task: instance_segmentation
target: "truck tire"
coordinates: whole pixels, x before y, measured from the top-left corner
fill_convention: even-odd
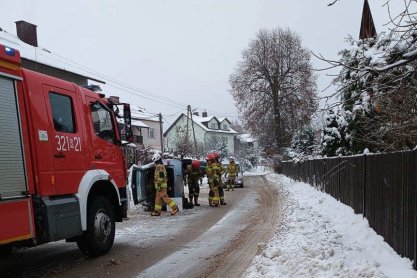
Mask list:
[[[6,245],[1,245],[0,248],[0,258],[3,258],[9,256],[13,249],[13,245],[12,244],[8,244]]]
[[[105,197],[99,195],[92,203],[87,214],[87,230],[77,242],[79,250],[84,254],[88,256],[98,256],[107,253],[112,247],[115,235],[115,223],[114,212],[110,203]]]

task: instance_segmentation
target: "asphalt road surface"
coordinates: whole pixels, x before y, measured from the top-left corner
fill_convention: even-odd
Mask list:
[[[208,206],[206,185],[201,188],[200,207],[182,211],[174,217],[164,213],[161,217],[151,217],[139,207],[129,215],[129,220],[116,224],[116,241],[109,254],[96,258],[87,258],[80,253],[75,244],[62,241],[43,245],[38,247],[18,250],[0,262],[0,277],[140,277],[242,277],[252,259],[272,235],[281,218],[279,196],[263,176],[246,176],[244,182],[245,186],[226,193],[226,206],[212,208]]]

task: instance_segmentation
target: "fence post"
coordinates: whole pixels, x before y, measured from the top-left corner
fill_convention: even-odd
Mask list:
[[[363,172],[364,170],[363,177],[364,181],[363,182],[363,216],[365,219],[366,215],[366,190],[367,186],[366,182],[367,178],[367,161],[366,154],[363,154]]]
[[[337,183],[337,198],[339,202],[341,199],[340,194],[341,196],[340,189],[340,184],[341,176],[340,178],[341,174],[340,175],[341,171],[341,158],[339,155],[337,164],[338,166],[338,173],[337,178],[338,176]]]
[[[413,265],[413,269],[417,269],[417,265],[416,261],[417,257],[417,238],[416,234],[417,228],[417,216],[416,212],[417,208],[416,202],[413,203],[415,203],[414,206],[414,240],[413,244],[414,248]],[[414,152],[415,164],[414,162],[415,172],[417,169],[417,152],[416,150],[412,151]],[[417,185],[417,174],[415,174],[414,187],[415,189]],[[414,193],[415,195],[415,200],[417,200],[417,191],[416,189]]]

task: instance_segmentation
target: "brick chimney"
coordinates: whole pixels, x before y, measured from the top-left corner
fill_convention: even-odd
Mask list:
[[[22,20],[21,21],[17,21],[15,22],[17,31],[17,35],[19,39],[28,44],[36,47],[38,46],[37,39],[37,32],[36,30],[37,26]]]
[[[199,116],[199,113],[197,112],[193,112],[193,115],[198,116]]]
[[[202,113],[202,117],[207,117],[208,115],[206,111],[203,111]]]

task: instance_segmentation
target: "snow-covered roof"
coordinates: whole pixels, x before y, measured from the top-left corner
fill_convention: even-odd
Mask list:
[[[237,132],[231,128],[229,128],[229,130],[216,129],[212,129],[206,126],[204,123],[206,123],[213,119],[213,118],[220,123],[220,122],[216,116],[204,117],[193,115],[192,119],[194,123],[201,127],[204,130],[208,132],[212,132],[230,134],[237,134]],[[180,117],[187,117],[183,112],[174,122],[171,126],[169,126],[167,130],[164,132],[164,136],[166,136],[170,129],[175,126],[177,122],[182,118]],[[189,119],[191,120],[190,116]]]
[[[19,50],[21,57],[42,64],[55,68],[63,70],[77,74],[91,80],[97,81],[102,83],[106,83],[96,77],[93,77],[91,73],[66,59],[41,46],[35,47],[24,42],[20,40],[17,36],[10,33],[0,28],[0,43],[8,47],[13,48]]]
[[[204,117],[193,115],[193,120],[197,122],[203,123],[211,121],[213,118],[217,121],[220,122],[217,117],[213,116],[208,117]]]
[[[148,112],[143,108],[140,108],[135,106],[131,106],[131,117],[139,120],[143,120],[154,121],[159,122],[159,117],[157,114]]]
[[[228,122],[229,122],[230,125],[231,123],[228,119],[227,117],[220,117],[222,118],[218,118],[219,122],[222,122],[226,120]]]
[[[237,139],[241,141],[243,143],[251,143],[256,141],[259,140],[254,138],[249,134],[239,134],[241,135],[237,135]]]
[[[132,119],[131,121],[131,125],[134,126],[144,128],[148,128],[150,127],[141,121],[136,119]]]
[[[141,121],[136,119],[131,119],[131,125],[135,127],[145,128],[149,128],[150,127]],[[117,122],[121,124],[124,124],[124,119],[122,118],[116,118]]]
[[[214,132],[225,133],[236,134],[237,132],[231,128],[228,130],[217,129],[213,129],[209,128],[202,123],[208,122],[214,118],[220,123],[219,119],[216,116],[206,117],[193,116],[193,121],[196,123],[206,131]],[[181,114],[184,115],[185,117],[185,114]],[[224,117],[223,119],[225,119]]]

